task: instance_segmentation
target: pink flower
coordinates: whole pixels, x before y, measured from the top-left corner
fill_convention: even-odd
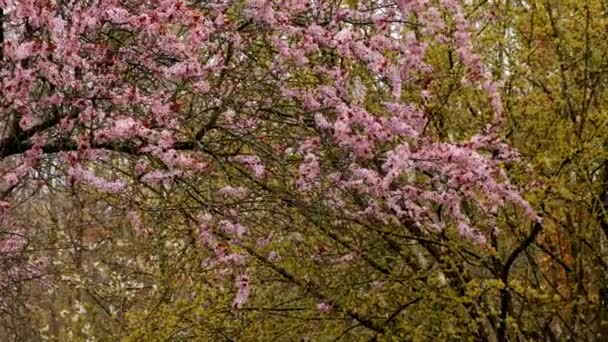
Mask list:
[[[20,178],[15,172],[10,172],[6,174],[5,174],[3,178],[8,184],[8,185],[12,186],[18,183]]]
[[[68,170],[68,175],[72,181],[81,181],[100,190],[111,193],[115,194],[123,191],[126,187],[126,183],[119,180],[114,181],[110,181],[103,178],[97,176],[91,171],[83,169],[79,167],[73,167]]]
[[[299,166],[299,177],[297,182],[298,186],[301,190],[309,190],[317,184],[320,174],[320,168],[317,156],[311,153],[308,153],[305,158],[303,163]]]
[[[256,246],[259,248],[263,248],[269,245],[271,241],[272,241],[274,236],[274,232],[271,232],[268,236],[261,238],[259,238],[256,242]]]
[[[35,119],[32,114],[28,113],[24,115],[23,115],[20,120],[19,123],[20,127],[25,130],[32,128],[35,124],[36,123]]]
[[[248,230],[246,227],[238,223],[233,223],[227,220],[221,220],[219,223],[220,228],[226,232],[227,233],[234,235],[238,238],[241,239],[247,234]]]
[[[315,113],[314,117],[315,123],[319,129],[327,129],[332,127],[331,125],[323,115],[319,113]]]
[[[15,52],[15,58],[18,60],[22,60],[27,58],[31,56],[33,53],[35,49],[36,43],[34,42],[26,42],[20,45],[19,45]]]
[[[235,298],[233,302],[233,308],[239,310],[237,309],[241,309],[248,299],[249,298],[251,289],[250,288],[249,278],[245,275],[241,275],[235,278],[235,285],[237,290]]]
[[[271,251],[268,256],[267,260],[272,263],[274,263],[280,261],[281,258],[278,252],[275,251]]]
[[[248,167],[250,171],[252,171],[256,178],[262,178],[265,173],[265,168],[261,161],[259,157],[254,155],[240,155],[232,158],[233,160]]]
[[[233,188],[235,187],[230,186],[226,186],[220,189],[219,188],[219,193],[226,197],[232,197],[236,199],[241,199],[247,196],[248,192],[247,188],[241,187]]]
[[[317,309],[318,309],[320,313],[325,314],[329,313],[331,310],[331,306],[325,302],[322,302],[317,304]]]
[[[18,234],[10,234],[10,236],[4,243],[1,250],[2,254],[6,255],[7,254],[12,254],[21,251],[27,242],[24,237]]]
[[[118,7],[113,7],[107,10],[106,14],[107,16],[110,21],[117,24],[124,24],[128,22],[130,17],[129,13],[126,9]]]
[[[142,123],[131,117],[122,117],[111,121],[109,127],[101,129],[95,132],[95,139],[100,142],[105,142],[147,135],[149,132]]]

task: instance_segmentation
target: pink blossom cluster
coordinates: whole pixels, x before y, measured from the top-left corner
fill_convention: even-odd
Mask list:
[[[251,291],[249,276],[245,275],[238,275],[235,280],[235,285],[237,290],[236,295],[233,302],[233,309],[241,309],[248,299],[250,295]]]
[[[247,167],[252,174],[257,178],[263,178],[265,174],[265,168],[263,164],[261,158],[256,155],[239,155],[232,158],[232,160]]]
[[[87,170],[77,166],[78,167],[73,167],[68,170],[68,174],[72,183],[77,182],[82,182],[93,187],[106,192],[111,193],[118,193],[122,191],[126,188],[127,184],[125,182],[118,180],[114,181],[110,181],[104,178],[97,176],[93,171]]]

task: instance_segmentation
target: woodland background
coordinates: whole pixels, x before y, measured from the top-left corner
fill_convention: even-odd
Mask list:
[[[0,235],[0,339],[4,341],[461,341],[607,341],[608,333],[608,3],[603,0],[344,1],[0,1],[0,41],[5,49],[0,54],[0,152],[3,178]],[[397,92],[395,102],[416,105],[426,121],[418,145],[441,141],[457,146],[497,122],[494,136],[510,146],[512,156],[496,164],[539,217],[530,219],[525,205],[508,204],[486,212],[466,203],[475,201],[462,194],[462,213],[444,214],[447,205],[421,199],[420,210],[428,210],[443,229],[430,229],[409,213],[395,220],[360,214],[374,195],[370,189],[333,186],[328,174],[345,170],[354,162],[371,170],[389,148],[371,148],[371,158],[351,155],[345,142],[333,144],[321,121],[294,92],[339,82],[340,74],[329,69],[347,70],[348,103],[381,117],[393,115],[381,105]],[[339,50],[351,40],[369,41],[377,34],[410,46],[406,52],[383,52],[390,65],[425,43],[421,60],[412,59],[412,77],[389,81],[366,60]],[[213,28],[196,60],[210,67],[203,82],[193,80],[175,47],[157,48],[174,37],[193,36],[192,18]],[[298,54],[297,46],[307,35],[294,38],[280,19],[283,11],[292,28],[310,28],[314,24],[345,40]],[[501,101],[484,95],[470,71],[481,60],[486,77],[496,80]],[[171,124],[143,123],[149,114],[142,103],[162,107],[179,122]],[[466,21],[473,58],[458,49],[459,20]],[[132,24],[144,8],[158,12],[161,25]],[[159,147],[167,131],[163,152],[135,146],[157,133]],[[98,10],[98,20],[80,33],[71,28],[85,22],[87,8]],[[476,228],[469,236],[457,228],[460,214]],[[438,194],[451,176],[424,185]],[[431,22],[442,23],[443,41],[428,29]],[[415,183],[437,170],[421,171],[403,182]],[[333,123],[337,106],[318,109]],[[488,158],[499,158],[501,146],[492,141]],[[106,104],[105,96],[122,98],[121,103]],[[492,119],[499,107],[493,102],[500,101],[501,120]],[[382,25],[395,25],[386,35]],[[65,46],[42,43],[60,40]]]

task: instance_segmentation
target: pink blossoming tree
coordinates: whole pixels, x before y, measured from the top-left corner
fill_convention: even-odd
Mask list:
[[[428,1],[412,0],[353,2],[297,0],[217,1],[158,0],[106,1],[0,0],[0,63],[0,168],[4,182],[2,209],[1,261],[10,276],[1,278],[0,288],[7,289],[15,277],[47,280],[46,286],[59,277],[44,255],[19,260],[15,255],[27,252],[38,239],[25,223],[13,227],[13,211],[28,202],[27,194],[47,194],[60,188],[74,196],[89,193],[106,200],[109,210],[124,212],[126,226],[170,260],[184,260],[181,255],[197,254],[196,267],[184,268],[181,280],[201,274],[230,298],[225,310],[238,314],[270,287],[280,295],[297,297],[318,315],[338,314],[371,338],[400,329],[395,324],[406,307],[419,299],[413,291],[373,310],[356,307],[363,298],[399,293],[407,258],[417,259],[406,273],[424,275],[427,257],[441,259],[441,246],[430,242],[451,234],[477,250],[491,253],[502,209],[515,210],[539,226],[540,218],[509,181],[503,167],[518,157],[499,137],[504,118],[498,85],[473,46],[470,22],[463,2],[455,0]],[[478,95],[477,110],[484,115],[485,125],[472,128],[473,134],[454,139],[442,136],[432,127],[433,109],[441,102],[438,90],[444,76],[428,52],[439,49],[453,52],[453,62],[464,71],[458,76],[462,87]],[[365,269],[371,282],[351,287],[353,297],[345,301],[344,288],[334,275],[356,268]],[[438,271],[455,291],[465,291],[456,269]],[[473,320],[485,321],[475,306],[465,306]],[[491,318],[497,336],[504,336],[504,324]],[[412,240],[421,243],[414,253],[408,247]],[[151,257],[144,263],[153,268],[158,260]]]

